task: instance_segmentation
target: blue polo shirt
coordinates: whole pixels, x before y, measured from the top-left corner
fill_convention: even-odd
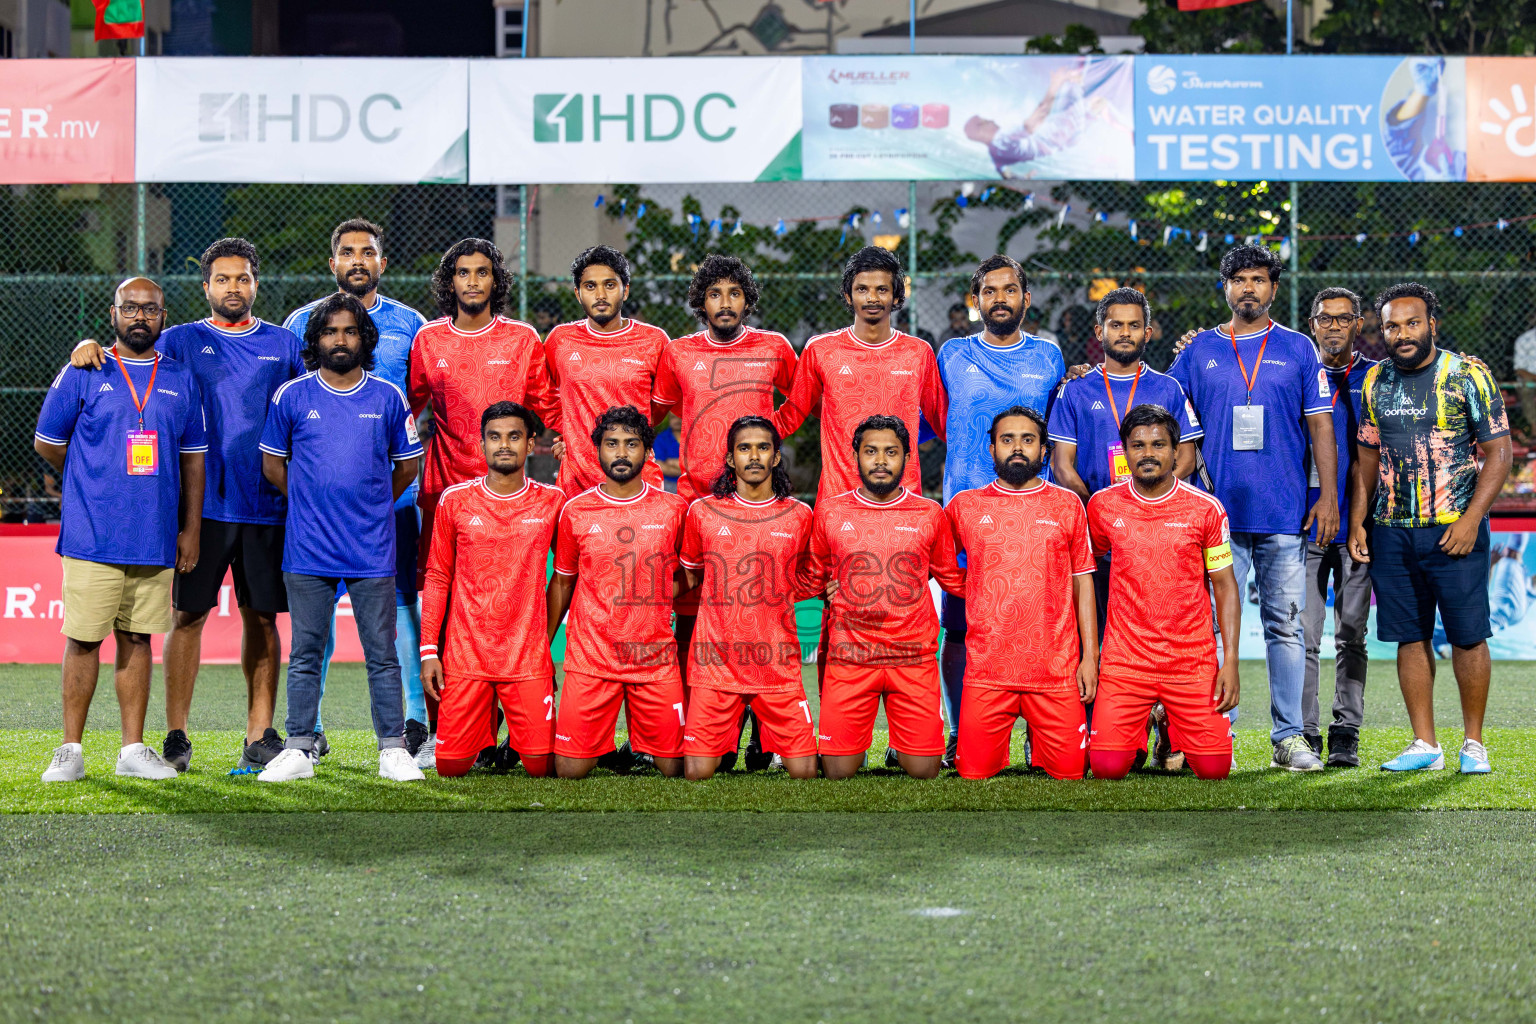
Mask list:
[[[1091,494],[1114,484],[1110,463],[1112,446],[1120,446],[1119,425],[1132,405],[1152,404],[1160,406],[1172,414],[1179,423],[1181,442],[1198,440],[1204,436],[1199,420],[1177,380],[1144,364],[1140,375],[1107,374],[1102,363],[1085,376],[1063,383],[1050,413],[1049,436],[1052,441],[1076,444],[1075,469]]]
[[[959,491],[987,486],[996,478],[995,465],[989,449],[991,424],[996,414],[1011,406],[1021,405],[1047,415],[1052,394],[1067,370],[1058,344],[1026,333],[1015,344],[1002,348],[985,343],[981,333],[945,341],[937,355],[941,380],[948,394],[943,499],[946,505]]]
[[[1309,338],[1274,322],[1269,329],[1237,335],[1235,339],[1223,330],[1211,329],[1199,333],[1176,359],[1169,372],[1182,386],[1206,432],[1201,449],[1215,495],[1227,509],[1232,532],[1263,534],[1299,534],[1306,514],[1308,433],[1304,418],[1308,414],[1331,412],[1330,391],[1325,371]],[[1263,406],[1264,434],[1262,450],[1234,451],[1232,434],[1233,408],[1250,404]],[[1249,375],[1256,374],[1251,399],[1238,356]]]
[[[300,574],[354,578],[394,577],[396,572],[392,479],[394,462],[421,456],[422,448],[402,390],[368,372],[350,390],[340,391],[327,384],[316,370],[287,383],[274,394],[259,448],[263,452],[288,458],[288,511],[283,570]]]
[[[380,333],[374,356],[374,367],[371,373],[395,385],[404,393],[408,394],[408,368],[410,351],[416,333],[427,321],[415,308],[375,292],[375,303],[366,310]],[[312,312],[322,299],[318,299],[293,311],[284,322],[284,326],[302,339]],[[418,482],[413,480],[396,502],[395,508],[408,508],[415,506]]]
[[[202,400],[196,379],[185,365],[165,356],[142,358],[124,358],[121,367],[109,351],[100,370],[65,367],[55,378],[44,399],[35,436],[48,443],[67,446],[63,475],[60,532],[55,552],[73,558],[114,565],[175,566],[181,486],[180,454],[208,451]],[[144,402],[143,430],[156,432],[157,473],[137,476],[128,472],[128,434],[140,429],[140,414],[133,399],[134,390]],[[125,370],[132,383],[132,390],[124,379]]]
[[[1335,369],[1324,366],[1329,379],[1337,456],[1337,484],[1341,526],[1334,543],[1347,543],[1349,524],[1349,471],[1356,459],[1356,438],[1361,416],[1361,407],[1364,377],[1377,362],[1357,354],[1347,368]],[[1309,486],[1307,494],[1308,507],[1315,503],[1320,493],[1320,488]],[[1309,539],[1316,541],[1316,529],[1315,524],[1309,533]]]

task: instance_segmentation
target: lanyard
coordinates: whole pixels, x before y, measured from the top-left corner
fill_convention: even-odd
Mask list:
[[[1272,320],[1270,324],[1266,329],[1252,376],[1250,377],[1242,360],[1236,344],[1235,325],[1230,330],[1230,337],[1235,356],[1247,388],[1249,405],[1252,401],[1252,394],[1262,362],[1268,339],[1274,325]]]
[[[143,413],[151,394],[158,369],[160,354],[156,353],[151,373],[142,402],[141,402],[121,356],[114,350],[113,355],[117,362],[129,389],[131,397],[138,414],[138,429],[143,430]]]
[[[1344,372],[1341,382],[1342,386],[1335,386],[1331,402],[1331,407],[1336,408],[1341,392],[1348,390],[1348,379],[1358,355],[1357,353],[1351,355],[1350,361]]]
[[[1103,377],[1106,393],[1118,428],[1121,424],[1122,418],[1111,391],[1108,374],[1101,365],[1100,369]],[[1134,395],[1145,365],[1142,361],[1139,365],[1128,395],[1127,411],[1134,407]]]

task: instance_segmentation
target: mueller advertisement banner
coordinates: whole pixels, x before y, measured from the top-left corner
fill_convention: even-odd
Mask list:
[[[793,58],[716,57],[712,58],[481,60],[470,65],[470,182],[475,183],[657,183],[798,180],[800,176],[800,60]]]
[[[135,71],[133,59],[25,60],[0,60],[0,184],[97,183],[134,181],[135,98]]]
[[[1154,56],[1135,57],[1136,178],[1144,180],[1462,181],[1468,178],[1467,62],[1464,58],[1341,56]]]
[[[1133,61],[1130,57],[1041,57],[879,56],[804,58],[802,154],[806,180],[852,180],[1131,179],[1134,175]]]
[[[139,181],[355,183],[461,183],[467,180],[468,61],[445,59],[152,58],[139,60],[137,170]]]

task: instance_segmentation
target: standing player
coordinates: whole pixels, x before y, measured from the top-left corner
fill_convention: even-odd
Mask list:
[[[621,703],[624,707],[631,749],[650,755],[664,776],[682,774],[684,695],[670,623],[678,567],[677,556],[687,505],[682,499],[642,479],[641,468],[650,457],[653,434],[648,418],[630,405],[603,412],[589,438],[606,479],[568,501],[561,514],[548,601],[547,635],[551,641],[569,608],[564,686],[556,721],[555,768],[561,778],[584,778],[604,754],[614,749],[614,730]]]
[[[210,317],[166,329],[156,349],[192,370],[202,395],[208,442],[200,549],[195,569],[175,577],[173,592],[174,618],[164,651],[167,727],[165,760],[185,772],[193,753],[186,729],[201,658],[202,633],[226,575],[233,568],[234,588],[242,622],[241,665],[246,682],[248,711],[244,746],[237,771],[257,769],[281,753],[282,741],[273,724],[281,652],[276,616],[288,609],[281,567],[287,499],[262,476],[259,440],[271,398],[280,386],[304,372],[300,339],[287,330],[252,316],[260,268],[256,248],[244,238],[223,238],[211,244],[201,257],[200,268]],[[81,342],[70,359],[74,367],[102,366],[102,351],[94,342]]]
[[[563,491],[525,478],[525,465],[539,428],[536,416],[519,404],[498,401],[482,413],[482,448],[489,470],[484,478],[450,486],[439,500],[423,595],[423,621],[429,641],[420,645],[421,675],[425,689],[440,703],[435,765],[439,777],[461,776],[472,767],[480,750],[496,744],[498,702],[508,722],[509,743],[531,776],[548,776],[554,737],[554,676],[546,635],[545,570],[564,498]]]
[[[1009,743],[1015,719],[1023,717],[1031,728],[1031,753],[1034,763],[1056,778],[1082,779],[1086,766],[1087,727],[1085,705],[1094,699],[1098,653],[1092,554],[1083,504],[1071,491],[1039,479],[1047,448],[1045,418],[1032,409],[1014,406],[996,415],[991,430],[996,478],[985,488],[961,491],[945,507],[959,547],[966,555],[965,588],[971,611],[968,649],[974,656],[961,702],[957,768],[963,778],[988,778],[1009,764]]]
[[[963,593],[966,572],[956,562],[954,533],[940,506],[902,486],[911,450],[908,426],[898,417],[876,415],[859,424],[851,434],[861,481],[858,488],[817,501],[802,591],[827,594],[827,661],[822,689],[818,730],[824,775],[832,780],[852,777],[869,747],[880,702],[884,696],[891,746],[901,767],[914,778],[933,778],[938,774],[945,746],[940,683],[935,655],[938,625],[927,583],[931,575],[948,592]]]
[[[685,772],[689,779],[708,779],[738,743],[742,716],[750,707],[763,729],[765,748],[779,754],[792,778],[814,778],[816,771],[816,739],[802,681],[800,651],[795,622],[796,587],[811,525],[812,510],[792,497],[792,486],[782,462],[780,438],[768,418],[749,414],[729,426],[725,440],[726,466],[716,479],[711,496],[694,501],[688,508],[680,558],[690,586],[700,588],[700,603],[695,641],[686,648],[689,693],[684,740]]]
[[[1166,709],[1172,743],[1199,779],[1225,778],[1230,772],[1232,755],[1230,724],[1225,715],[1239,700],[1238,647],[1241,607],[1238,584],[1234,573],[1226,514],[1218,500],[1178,480],[1173,471],[1180,439],[1178,421],[1163,408],[1143,403],[1128,412],[1121,425],[1122,440],[1133,478],[1095,493],[1088,503],[1089,530],[1096,554],[1111,556],[1108,623],[1099,666],[1099,680],[1089,752],[1094,777],[1113,780],[1127,776],[1145,742],[1147,717],[1156,702]],[[1219,669],[1210,613],[1213,591],[1224,657]]]

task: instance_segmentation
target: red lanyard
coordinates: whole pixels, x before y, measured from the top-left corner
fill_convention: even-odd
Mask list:
[[[1242,360],[1236,344],[1235,326],[1230,329],[1230,337],[1235,356],[1247,387],[1249,404],[1252,400],[1252,392],[1254,388],[1267,344],[1268,337],[1274,325],[1272,320],[1265,332],[1253,373],[1250,377]]]
[[[1331,407],[1336,408],[1341,392],[1348,389],[1348,378],[1358,354],[1352,354],[1349,364],[1345,369],[1341,383],[1343,387],[1335,386],[1331,402]]]
[[[1121,424],[1122,419],[1112,394],[1107,371],[1101,366],[1101,372],[1103,376],[1106,393],[1118,428]],[[1134,396],[1145,363],[1138,363],[1138,368],[1128,396],[1127,411],[1134,407]]]
[[[160,356],[156,353],[150,377],[146,387],[144,399],[140,401],[138,394],[124,363],[121,356],[114,349],[113,355],[117,362],[129,389],[132,400],[138,413],[138,421],[139,429],[143,430],[143,413],[151,394],[157,373]]]

